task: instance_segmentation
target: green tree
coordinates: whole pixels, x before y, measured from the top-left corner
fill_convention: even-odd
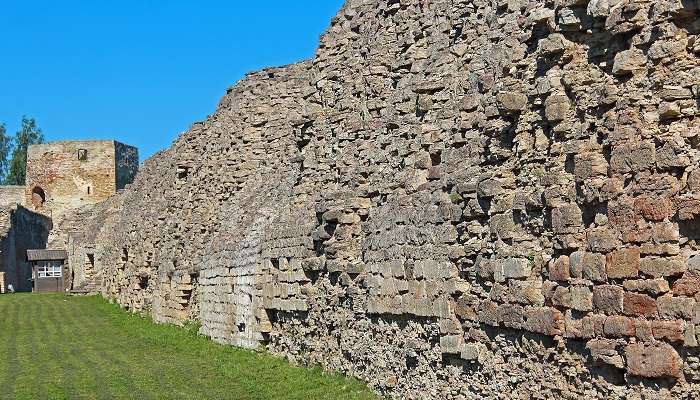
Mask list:
[[[14,147],[10,164],[9,173],[5,183],[12,185],[25,185],[26,173],[27,151],[30,145],[43,143],[44,138],[41,130],[37,128],[34,118],[23,116],[22,121],[21,128],[16,134],[14,140]]]
[[[12,138],[6,134],[6,129],[4,124],[0,123],[0,183],[4,183],[6,177],[8,173],[9,163],[8,159],[12,143]]]

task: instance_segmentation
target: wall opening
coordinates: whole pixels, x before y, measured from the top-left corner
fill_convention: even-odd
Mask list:
[[[141,290],[147,290],[149,286],[149,278],[145,276],[140,276],[139,279],[138,285]]]
[[[78,160],[81,161],[87,161],[88,155],[88,151],[85,149],[79,149],[78,152]]]
[[[32,189],[32,195],[31,199],[32,203],[36,206],[40,206],[44,204],[46,201],[46,196],[45,192],[42,188],[37,186]]]

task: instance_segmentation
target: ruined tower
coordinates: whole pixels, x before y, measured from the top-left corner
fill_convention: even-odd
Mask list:
[[[138,149],[112,140],[95,140],[93,141],[63,141],[29,146],[27,157],[27,174],[25,191],[26,203],[30,209],[55,218],[70,210],[89,204],[98,203],[108,198],[132,182],[138,170]]]

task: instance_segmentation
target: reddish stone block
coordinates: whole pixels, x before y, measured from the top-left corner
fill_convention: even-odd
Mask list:
[[[669,198],[652,196],[642,196],[635,199],[634,204],[635,211],[649,221],[662,221],[669,218],[675,214],[674,205]]]
[[[683,296],[693,296],[699,292],[700,292],[700,279],[695,277],[685,277],[678,280],[674,283],[672,287],[672,291],[674,295]]]
[[[667,344],[663,343],[654,344],[636,343],[627,346],[625,350],[625,354],[627,362],[627,371],[630,375],[635,376],[651,378],[658,378],[669,377],[679,379],[682,375],[682,360],[674,348]]]
[[[633,316],[654,316],[658,313],[656,300],[646,295],[626,292],[624,295],[623,306],[625,314]]]
[[[621,316],[611,316],[606,318],[604,326],[604,332],[605,336],[609,337],[620,338],[618,337],[635,336],[635,324],[633,320],[627,317]]]
[[[526,330],[550,336],[554,336],[562,334],[564,330],[564,321],[561,312],[551,307],[539,307],[537,308],[530,308],[525,311],[526,320],[523,326]]]
[[[680,321],[651,321],[651,328],[653,333],[653,337],[658,340],[664,340],[672,342],[681,342],[684,340],[685,324]]]
[[[593,287],[593,303],[595,311],[603,312],[610,315],[619,314],[623,312],[623,306],[624,290],[620,287],[612,285],[601,285]]]
[[[555,260],[551,260],[549,263],[549,279],[555,281],[568,281],[570,278],[569,261],[569,257],[564,255],[559,257]]]
[[[687,220],[691,220],[700,214],[700,199],[695,196],[683,196],[675,198],[675,205],[677,209],[678,213],[678,219],[682,221]]]
[[[637,277],[641,260],[639,248],[628,248],[609,253],[606,257],[606,269],[608,277],[612,279],[629,278]]]

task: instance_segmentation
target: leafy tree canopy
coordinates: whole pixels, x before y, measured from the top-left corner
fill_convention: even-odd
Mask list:
[[[5,181],[5,179],[8,173],[9,165],[9,160],[10,152],[12,145],[12,138],[8,136],[6,132],[6,128],[4,124],[0,123],[0,183]]]
[[[26,173],[27,151],[30,145],[43,143],[44,139],[42,131],[36,125],[35,119],[23,116],[20,130],[16,134],[14,140],[14,146],[11,160],[9,164],[9,172],[6,179],[6,184],[13,185],[24,185],[26,180]]]

